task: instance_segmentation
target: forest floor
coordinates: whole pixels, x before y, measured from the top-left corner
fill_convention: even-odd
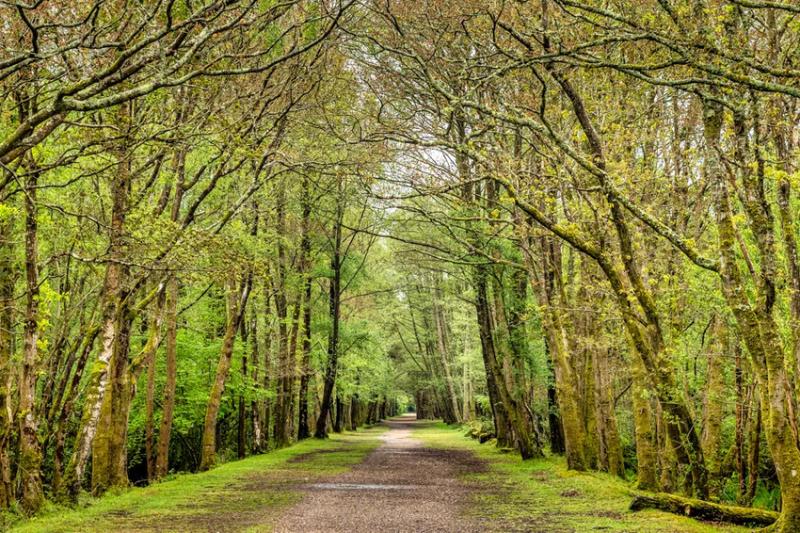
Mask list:
[[[462,430],[431,422],[419,422],[403,416],[375,428],[331,437],[324,441],[310,439],[288,448],[223,465],[207,473],[181,475],[146,488],[137,488],[91,500],[77,510],[55,508],[11,530],[22,532],[148,532],[152,531],[345,532],[469,532],[473,531],[580,532],[588,531],[688,533],[748,531],[741,528],[722,527],[656,511],[631,512],[626,509],[631,499],[629,484],[608,475],[569,473],[560,458],[522,462],[517,456],[464,437]]]
[[[475,440],[463,436],[465,431],[438,423],[424,423],[412,434],[429,448],[461,453],[468,452],[485,465],[481,470],[466,474],[461,479],[470,487],[468,500],[464,508],[465,517],[480,524],[483,531],[568,533],[600,532],[673,533],[729,533],[752,531],[746,528],[704,522],[655,510],[632,512],[627,509],[633,497],[632,485],[613,476],[596,472],[579,473],[567,470],[563,457],[553,457],[523,462],[516,453],[505,453],[491,444],[480,444]]]
[[[337,435],[325,440],[308,439],[289,447],[237,461],[231,461],[204,473],[179,475],[144,488],[132,488],[116,494],[110,493],[98,499],[88,497],[75,509],[54,506],[37,517],[12,526],[11,532],[42,533],[68,533],[188,532],[271,531],[282,512],[302,499],[304,486],[330,479],[347,471],[360,462],[380,444],[379,436],[386,431],[386,427],[378,426],[371,429]]]

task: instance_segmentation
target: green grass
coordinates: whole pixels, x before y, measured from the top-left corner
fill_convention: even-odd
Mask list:
[[[668,533],[744,532],[749,529],[699,522],[689,518],[653,510],[633,513],[628,510],[633,488],[629,483],[609,475],[600,473],[579,473],[567,470],[563,458],[555,457],[524,462],[515,454],[502,452],[490,444],[481,444],[465,436],[462,428],[452,428],[440,423],[423,427],[415,431],[415,436],[431,447],[468,450],[487,462],[488,471],[464,476],[477,489],[472,492],[473,504],[469,508],[468,513],[492,529],[508,531],[586,532],[590,531]]]
[[[10,531],[19,532],[233,531],[267,532],[283,509],[301,499],[302,484],[321,480],[346,471],[379,445],[378,435],[386,428],[377,427],[369,430],[333,436],[326,441],[308,440],[284,449],[225,464],[207,473],[178,475],[150,487],[130,489],[98,498],[85,498],[77,508],[51,507],[35,518],[16,523]],[[563,459],[554,457],[523,462],[514,453],[503,453],[490,444],[483,444],[463,436],[463,430],[439,423],[421,426],[413,435],[430,447],[470,451],[486,463],[486,469],[465,475],[465,480],[473,489],[467,513],[493,531],[586,532],[590,531],[668,533],[743,532],[747,529],[698,522],[688,518],[657,511],[629,512],[632,486],[624,481],[601,473],[577,473],[566,470]]]
[[[224,464],[208,472],[197,474],[182,474],[145,488],[133,488],[95,498],[85,498],[77,508],[51,506],[37,517],[12,525],[11,532],[28,532],[189,531],[205,530],[244,531],[270,531],[270,526],[281,510],[299,500],[302,495],[296,485],[318,480],[341,473],[358,463],[379,444],[378,435],[386,429],[378,427],[368,430],[332,436],[324,441],[309,439],[284,449]]]

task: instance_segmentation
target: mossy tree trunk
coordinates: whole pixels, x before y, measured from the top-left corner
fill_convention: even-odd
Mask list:
[[[103,402],[108,384],[108,366],[115,338],[116,322],[112,315],[104,319],[100,332],[101,344],[97,359],[92,366],[80,424],[74,443],[72,453],[66,467],[60,497],[61,499],[76,500],[82,486],[85,471],[95,437]],[[109,286],[109,265],[107,269],[105,287]]]
[[[746,503],[751,504],[755,497],[759,480],[760,471],[759,469],[760,463],[762,428],[762,412],[760,397],[757,387],[753,387],[752,402],[750,410],[754,419],[751,425],[749,440],[749,446],[748,469],[749,476],[747,482],[747,492],[745,498]]]
[[[29,176],[25,181],[25,249],[26,301],[23,354],[18,386],[19,401],[17,415],[19,426],[19,452],[17,472],[21,491],[21,504],[24,511],[28,513],[36,512],[44,501],[44,496],[41,475],[42,451],[38,433],[38,422],[35,409],[39,337],[39,276],[38,253],[37,195],[38,171],[32,163],[28,168]]]
[[[706,173],[715,185],[715,212],[721,261],[720,274],[724,296],[736,320],[737,329],[748,350],[758,384],[767,440],[781,487],[782,508],[780,517],[772,529],[781,532],[800,531],[800,449],[798,445],[797,418],[793,410],[794,400],[791,396],[793,371],[788,368],[784,345],[774,315],[775,310],[777,265],[772,212],[763,190],[764,178],[753,174],[747,164],[747,144],[745,118],[738,115],[734,117],[735,156],[740,164],[741,199],[749,227],[753,232],[760,257],[758,278],[752,281],[757,290],[755,302],[751,302],[737,258],[736,247],[736,229],[731,204],[729,187],[721,159],[721,135],[725,118],[722,107],[708,99],[704,104],[704,124],[707,149],[705,155]]]
[[[631,391],[637,462],[637,488],[643,490],[654,491],[659,489],[658,470],[658,459],[657,442],[655,432],[655,422],[649,389],[643,365],[635,355],[631,361],[632,371],[632,384]]]
[[[599,465],[601,469],[613,475],[624,478],[625,474],[623,456],[615,409],[614,386],[612,376],[614,375],[611,348],[593,350],[595,358],[593,367],[595,375],[594,384],[595,403],[599,449]]]
[[[480,337],[482,343],[484,362],[488,376],[493,380],[498,402],[505,412],[509,423],[514,432],[514,438],[522,459],[528,459],[541,456],[542,452],[535,441],[528,423],[525,408],[510,392],[501,366],[498,360],[494,339],[492,318],[488,296],[487,269],[482,266],[475,266],[473,279],[476,296],[476,307]],[[497,406],[495,406],[495,415],[497,418]],[[498,444],[501,437],[498,432]]]
[[[226,290],[226,316],[225,331],[216,371],[205,413],[200,465],[199,470],[204,471],[210,469],[216,462],[217,419],[223,394],[231,363],[235,339],[245,312],[252,281],[251,274],[247,274],[245,279],[237,284],[233,281],[228,280]]]
[[[734,377],[736,394],[735,399],[735,454],[736,468],[738,476],[738,491],[737,500],[741,505],[746,503],[748,469],[745,428],[748,410],[747,412],[744,378],[744,371],[742,357],[742,352],[740,344],[737,338],[734,345],[735,372]]]
[[[245,396],[244,391],[240,389],[239,393],[237,411],[237,455],[238,459],[242,459],[246,457],[247,453],[247,402]],[[248,354],[246,349],[249,344],[249,335],[251,334],[246,320],[242,320],[240,328],[242,345],[246,348],[241,359],[241,375],[245,380],[249,374],[248,363]]]
[[[555,454],[564,454],[566,450],[564,440],[564,435],[559,408],[558,395],[556,384],[555,366],[549,344],[550,342],[545,334],[544,341],[545,353],[547,360],[548,373],[547,392],[547,408],[550,451]]]
[[[303,304],[300,296],[292,304],[287,297],[289,283],[290,265],[286,250],[285,241],[287,234],[286,211],[286,180],[282,179],[278,186],[276,205],[277,255],[275,273],[275,292],[274,299],[278,322],[278,351],[276,385],[276,395],[274,405],[273,435],[276,448],[289,445],[293,433],[294,411],[294,385],[297,373],[297,363],[296,358],[300,311]]]
[[[10,450],[13,421],[10,415],[12,399],[11,393],[12,360],[14,352],[14,327],[15,321],[14,310],[17,267],[14,255],[15,229],[16,210],[3,203],[0,212],[0,511],[8,509],[14,502],[14,488],[11,476],[12,475]],[[9,170],[4,170],[2,176],[7,177]]]
[[[125,132],[113,148],[116,160],[111,186],[112,203],[109,236],[109,260],[103,290],[103,314],[104,318],[103,345],[98,361],[99,385],[94,405],[89,403],[89,409],[98,414],[87,421],[95,428],[88,427],[86,435],[92,447],[92,492],[99,495],[113,486],[127,485],[127,422],[131,398],[129,366],[129,338],[132,319],[128,301],[129,297],[128,236],[126,220],[130,207],[130,198],[132,182],[131,169],[131,157],[128,134],[132,124],[130,104],[120,106],[117,112],[117,124]]]
[[[543,325],[547,339],[548,347],[553,363],[555,386],[557,392],[559,415],[564,438],[564,451],[568,468],[581,471],[588,469],[586,455],[586,438],[578,401],[579,396],[571,358],[571,349],[568,330],[561,313],[563,308],[559,282],[561,257],[558,244],[551,238],[541,238],[542,278],[539,287],[539,300],[543,310]]]
[[[154,466],[154,478],[159,479],[165,476],[169,470],[169,450],[171,438],[175,404],[177,381],[177,348],[179,281],[176,275],[169,275],[165,283],[164,319],[166,323],[165,340],[165,379],[163,393],[162,414],[159,426],[156,456]],[[176,154],[173,163],[175,184],[170,213],[170,219],[173,223],[177,223],[181,214],[181,206],[185,194],[186,184],[186,148],[181,148]],[[183,114],[178,119],[182,120]]]
[[[526,268],[513,268],[509,275],[509,288],[502,303],[506,308],[504,313],[508,335],[508,344],[511,360],[508,366],[510,392],[522,410],[521,416],[524,418],[528,431],[531,435],[534,447],[541,448],[543,439],[538,428],[539,422],[532,408],[531,386],[527,361],[530,353],[530,346],[528,341],[530,333],[526,326],[529,320],[528,305],[528,288],[531,280]],[[513,259],[523,262],[519,256]]]
[[[165,320],[166,324],[165,339],[165,382],[163,391],[162,414],[159,427],[155,465],[154,478],[159,479],[165,476],[169,469],[169,444],[171,440],[171,434],[174,411],[177,380],[177,326],[178,280],[172,275],[166,282],[165,297]]]
[[[142,362],[147,368],[147,379],[145,395],[145,460],[148,481],[155,479],[156,471],[156,449],[154,440],[155,434],[155,391],[156,357],[161,338],[165,303],[165,285],[161,284],[158,290],[159,293],[150,322],[147,341],[143,349]]]
[[[93,491],[101,492],[107,489],[112,479],[117,477],[111,473],[109,449],[112,430],[111,401],[113,386],[117,395],[122,394],[125,383],[119,381],[127,376],[128,339],[125,330],[128,318],[125,290],[128,273],[125,263],[126,251],[125,226],[130,190],[130,163],[123,138],[115,149],[117,161],[111,185],[112,202],[109,235],[109,255],[102,292],[101,347],[91,372],[80,425],[70,460],[65,471],[63,495],[75,500],[81,487],[90,452],[93,458],[92,483]],[[119,124],[129,125],[128,109],[124,104],[118,111]],[[127,472],[123,465],[122,477],[119,481],[127,484]]]
[[[448,416],[447,423],[457,423],[461,421],[462,417],[459,411],[459,405],[458,398],[455,391],[455,386],[451,371],[450,354],[449,346],[446,328],[447,326],[445,317],[441,308],[441,291],[439,287],[434,287],[431,294],[431,307],[437,343],[437,349],[443,374],[445,398]]]
[[[712,324],[709,328],[710,338],[709,344],[706,348],[707,372],[707,377],[703,406],[703,419],[702,444],[706,457],[709,476],[709,497],[714,500],[718,499],[721,493],[723,480],[722,475],[722,425],[724,414],[723,407],[727,390],[725,379],[724,359],[729,351],[725,349],[730,345],[727,339],[728,333],[722,322],[723,318],[718,316],[712,316]]]

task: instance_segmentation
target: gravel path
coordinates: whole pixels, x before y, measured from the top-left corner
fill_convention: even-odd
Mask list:
[[[411,437],[411,431],[418,422],[409,416],[385,422],[391,428],[382,436],[383,444],[353,469],[324,483],[310,484],[302,487],[306,494],[300,502],[288,510],[277,523],[275,530],[280,533],[339,532],[467,532],[483,530],[478,525],[461,516],[461,511],[468,502],[468,488],[459,478],[459,473],[482,470],[485,466],[469,453],[451,450],[437,450],[425,448],[421,442]]]

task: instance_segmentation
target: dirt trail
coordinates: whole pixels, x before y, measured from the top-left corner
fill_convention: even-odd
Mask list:
[[[311,484],[301,487],[306,493],[302,500],[287,511],[276,524],[275,531],[281,533],[320,532],[467,532],[484,530],[479,525],[461,516],[461,511],[468,502],[468,487],[459,478],[460,473],[484,470],[484,465],[469,453],[451,450],[436,450],[425,448],[419,440],[411,438],[411,431],[418,422],[411,416],[385,422],[391,428],[381,437],[384,442],[361,463],[348,472],[322,483]]]

